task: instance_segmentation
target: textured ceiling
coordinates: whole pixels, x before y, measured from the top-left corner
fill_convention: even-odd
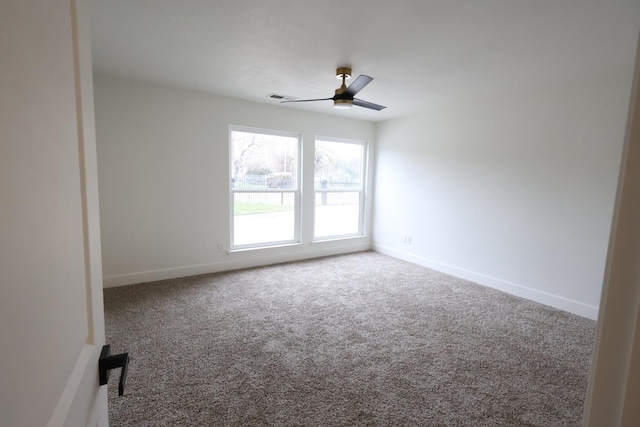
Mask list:
[[[270,92],[303,98],[329,98],[340,84],[334,75],[336,66],[352,66],[354,76],[367,73],[375,80],[356,97],[387,106],[385,110],[378,112],[356,107],[350,110],[334,110],[331,101],[282,105],[282,108],[297,108],[375,121],[404,116],[451,98],[484,97],[505,91],[541,87],[548,81],[563,81],[611,71],[630,64],[619,64],[619,49],[632,50],[637,37],[640,9],[636,0],[340,0],[90,0],[93,61],[97,72],[260,102],[281,105],[266,97]]]

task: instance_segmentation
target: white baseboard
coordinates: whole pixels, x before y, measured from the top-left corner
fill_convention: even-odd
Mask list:
[[[598,307],[590,305],[479,273],[446,264],[382,245],[376,244],[371,245],[365,241],[346,245],[342,244],[338,247],[322,247],[323,243],[314,244],[307,248],[290,253],[270,254],[266,255],[257,253],[253,254],[231,254],[224,260],[212,263],[106,276],[103,277],[103,288],[108,288],[161,280],[240,269],[313,258],[362,251],[372,249],[377,252],[398,258],[489,287],[594,320],[598,319]]]
[[[546,305],[584,317],[594,320],[598,319],[598,307],[589,305],[584,303],[524,286],[493,277],[446,264],[405,252],[389,247],[373,243],[371,249],[377,252],[417,264],[423,266],[460,278],[467,280]]]
[[[331,242],[322,242],[314,243],[305,248],[301,245],[299,250],[267,254],[263,251],[278,251],[278,249],[258,249],[254,251],[245,251],[229,254],[221,261],[205,264],[185,266],[148,271],[114,275],[103,276],[103,287],[108,288],[168,279],[240,269],[321,257],[369,250],[371,247],[369,241],[345,244],[344,240],[336,246]]]

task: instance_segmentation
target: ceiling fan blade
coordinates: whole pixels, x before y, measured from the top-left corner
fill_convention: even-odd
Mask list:
[[[281,101],[281,103],[286,103],[303,102],[322,101],[329,100],[333,100],[333,98],[323,98],[321,99],[309,99],[297,100]]]
[[[342,95],[350,98],[354,96],[374,79],[370,76],[364,75],[359,75],[343,93]]]
[[[387,107],[380,105],[366,101],[355,98],[353,100],[353,105],[357,105],[358,106],[375,110],[380,111],[385,108]]]

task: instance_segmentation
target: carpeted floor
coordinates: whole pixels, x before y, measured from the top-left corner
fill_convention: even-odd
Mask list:
[[[117,372],[109,384],[110,425],[114,426],[580,426],[595,329],[595,322],[373,252],[360,253],[231,272],[177,279],[104,290],[107,337],[113,352],[129,351],[131,359],[125,397],[117,397]]]

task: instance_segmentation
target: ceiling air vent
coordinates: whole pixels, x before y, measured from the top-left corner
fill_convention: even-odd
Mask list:
[[[287,101],[296,100],[300,98],[290,96],[272,93],[266,96],[268,97],[268,98],[281,101]]]

